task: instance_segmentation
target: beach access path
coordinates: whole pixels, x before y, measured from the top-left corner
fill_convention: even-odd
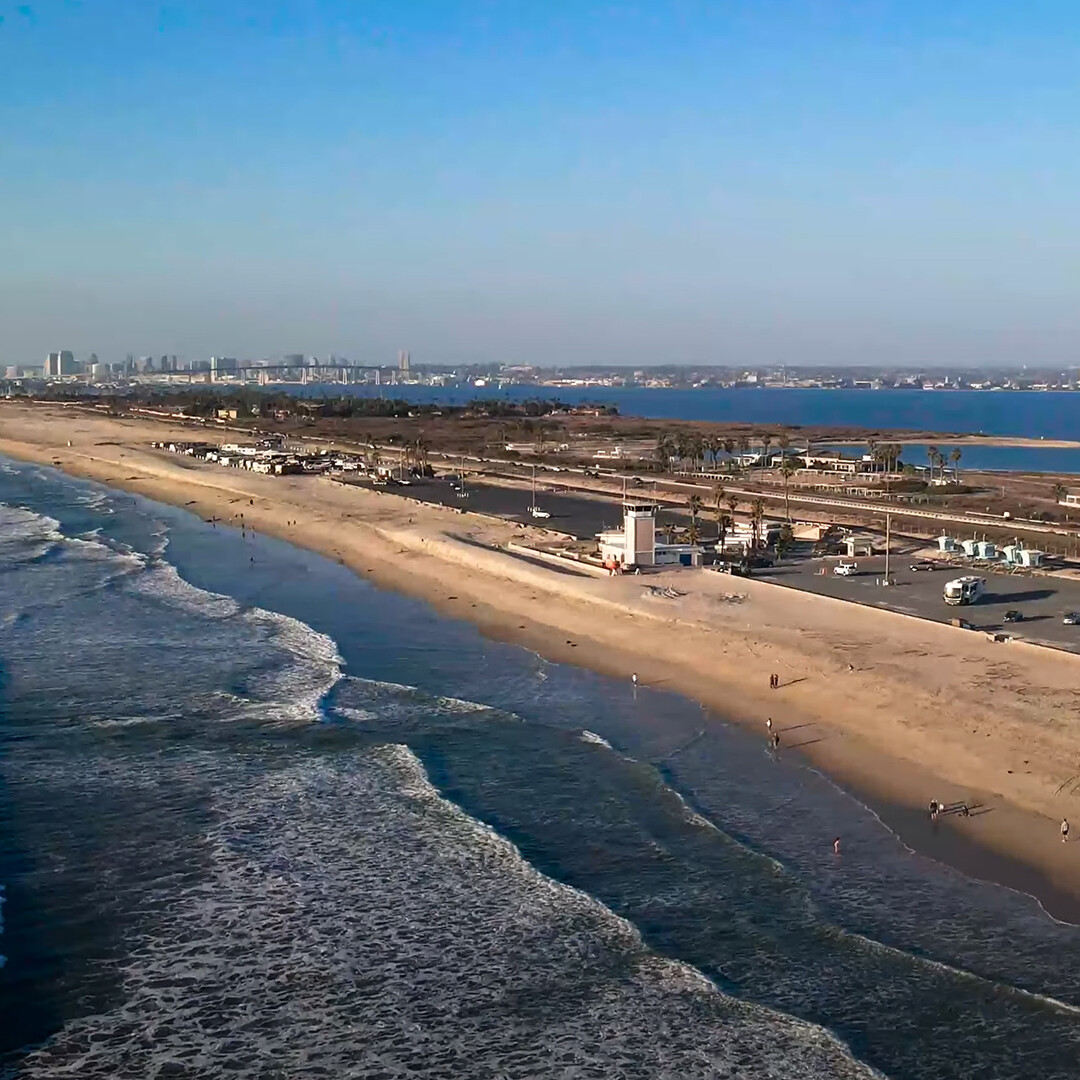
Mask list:
[[[763,732],[769,715],[782,734],[781,752],[797,752],[876,806],[897,808],[902,837],[928,851],[922,820],[930,798],[966,802],[981,812],[948,818],[941,828],[991,854],[996,870],[984,873],[1034,891],[1080,897],[1080,847],[1060,844],[1056,825],[1063,815],[1080,821],[1080,657],[1017,642],[1005,646],[968,631],[759,581],[736,579],[702,570],[678,570],[639,577],[587,578],[568,575],[505,551],[506,543],[547,538],[545,529],[509,523],[314,477],[267,477],[149,448],[152,440],[191,440],[192,429],[65,408],[0,401],[0,454],[41,463],[188,509],[208,519],[278,537],[340,560],[378,585],[421,596],[442,612],[474,623],[492,636],[522,644],[555,661],[571,662],[689,696],[703,703],[702,726],[720,722],[707,711]],[[964,868],[979,874],[980,862],[968,860]],[[772,674],[779,675],[779,690],[769,689]]]

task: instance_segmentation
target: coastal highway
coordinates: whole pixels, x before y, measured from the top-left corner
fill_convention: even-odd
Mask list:
[[[815,593],[941,622],[962,617],[979,630],[1008,633],[1012,637],[1080,653],[1080,626],[1064,626],[1060,619],[1065,612],[1080,611],[1080,582],[1053,576],[1016,576],[948,565],[934,571],[910,571],[911,560],[893,555],[889,566],[895,585],[883,586],[879,582],[884,573],[884,556],[856,559],[860,573],[849,578],[832,574],[836,559],[795,559],[755,574],[756,578]],[[987,579],[987,591],[977,604],[951,607],[941,598],[945,582],[968,572]],[[1003,624],[1004,613],[1012,608],[1024,614],[1022,623]],[[819,573],[826,566],[827,574]]]

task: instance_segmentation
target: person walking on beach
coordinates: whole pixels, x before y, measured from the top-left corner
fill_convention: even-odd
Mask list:
[[[839,837],[836,837],[833,842],[833,847],[834,855],[839,855],[840,853],[841,841]]]
[[[771,740],[772,747],[774,751],[778,751],[780,744],[780,735],[777,733],[773,733]]]
[[[1068,841],[1069,829],[1069,824],[1067,819],[1063,818],[1060,827],[1061,838],[1063,843]]]
[[[767,729],[770,733],[772,732],[773,722],[771,716],[767,718],[766,725]]]
[[[638,683],[638,676],[635,671],[632,675],[632,682],[635,688]]]
[[[932,799],[929,804],[929,814],[932,821],[936,821],[940,812],[940,805],[936,799]]]

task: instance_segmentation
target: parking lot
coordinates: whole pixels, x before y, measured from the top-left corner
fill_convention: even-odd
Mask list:
[[[979,630],[1005,632],[1014,637],[1080,652],[1080,626],[1062,625],[1062,614],[1080,610],[1080,582],[1049,576],[1016,576],[944,564],[937,571],[910,571],[911,559],[893,556],[889,566],[894,585],[880,585],[884,572],[884,556],[856,559],[859,571],[855,576],[843,577],[831,573],[838,559],[801,558],[757,573],[756,577],[809,591],[943,622],[958,617],[966,620]],[[969,572],[987,580],[986,591],[974,605],[948,606],[941,597],[945,582]],[[1004,623],[1004,614],[1010,610],[1019,610],[1024,620],[1018,623]],[[829,571],[823,575],[819,572],[824,565]]]
[[[464,498],[452,487],[447,477],[414,481],[408,486],[393,486],[383,489],[401,497],[502,517],[515,521],[546,527],[581,538],[593,537],[601,530],[622,527],[621,504],[550,491],[550,484],[537,485],[536,503],[551,515],[548,519],[533,518],[528,511],[532,501],[532,490],[509,488],[476,481],[466,475],[466,494]],[[370,481],[360,481],[363,487],[371,487]]]

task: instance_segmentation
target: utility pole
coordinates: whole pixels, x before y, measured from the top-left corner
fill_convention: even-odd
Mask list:
[[[886,512],[886,541],[885,564],[885,583],[889,585],[890,567],[890,551],[891,529],[891,513]]]

